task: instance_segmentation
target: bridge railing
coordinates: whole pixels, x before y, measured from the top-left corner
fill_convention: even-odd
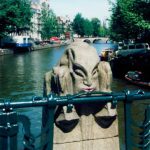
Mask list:
[[[53,138],[54,118],[55,108],[60,105],[67,106],[68,112],[71,111],[73,105],[87,103],[95,103],[99,104],[102,102],[111,102],[113,107],[117,106],[118,102],[122,101],[124,104],[124,109],[125,141],[125,149],[128,150],[136,149],[133,147],[137,147],[142,150],[150,150],[150,101],[149,103],[150,96],[150,92],[146,92],[139,90],[137,91],[133,91],[113,92],[109,93],[101,92],[80,93],[73,95],[59,96],[52,93],[47,97],[33,97],[33,99],[29,100],[28,99],[23,101],[21,100],[16,101],[12,101],[8,99],[0,99],[0,107],[1,111],[0,116],[0,150],[18,150],[18,142],[17,136],[19,131],[19,127],[18,123],[21,122],[23,126],[24,130],[24,141],[23,139],[24,150],[53,150]],[[27,108],[29,107],[43,107],[42,118],[42,122],[41,133],[38,137],[42,137],[38,147],[35,145],[36,139],[33,135],[31,131],[31,125],[30,121],[28,117],[24,115],[21,115],[16,111],[13,110],[19,108]],[[131,113],[132,109],[132,103],[136,101],[140,101],[145,100],[147,106],[145,110],[144,121],[138,127],[141,128],[140,133],[138,137],[140,141],[139,143],[135,143],[133,139],[132,124],[136,121],[132,119]]]

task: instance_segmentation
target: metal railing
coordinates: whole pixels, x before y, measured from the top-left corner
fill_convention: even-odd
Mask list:
[[[68,112],[71,111],[73,105],[87,103],[95,103],[99,104],[102,102],[112,102],[112,107],[116,107],[117,103],[121,101],[124,103],[125,133],[125,150],[132,150],[134,146],[139,148],[142,150],[150,150],[150,104],[148,99],[150,99],[150,92],[146,92],[139,90],[137,91],[132,91],[114,92],[108,93],[102,92],[80,93],[73,95],[59,96],[52,93],[47,97],[34,97],[34,99],[21,101],[22,100],[15,101],[11,101],[8,99],[0,99],[0,109],[2,110],[0,114],[0,150],[18,150],[17,141],[17,136],[19,131],[18,128],[19,128],[18,123],[21,122],[23,126],[24,130],[24,141],[23,139],[24,146],[24,150],[38,150],[36,149],[45,150],[53,150],[53,135],[55,108],[58,106],[67,106]],[[42,123],[41,132],[38,136],[44,138],[39,143],[39,147],[35,147],[35,142],[37,137],[34,137],[31,131],[30,126],[30,121],[28,117],[20,114],[13,109],[22,108],[27,108],[30,107],[43,107],[42,114]],[[141,131],[139,135],[140,143],[134,144],[133,139],[131,123],[133,122],[131,115],[132,105],[133,100],[134,101],[144,100],[148,102],[145,111],[145,118],[142,124],[140,125]]]

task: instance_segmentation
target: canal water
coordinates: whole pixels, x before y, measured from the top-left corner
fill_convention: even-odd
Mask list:
[[[45,73],[50,70],[53,66],[57,64],[58,61],[62,55],[65,49],[65,46],[58,48],[54,48],[31,52],[11,55],[8,55],[0,56],[0,98],[9,98],[13,101],[17,101],[18,99],[27,100],[25,99],[30,99],[34,96],[42,96],[43,92],[43,78]],[[30,118],[31,122],[31,127],[32,133],[36,136],[40,133],[41,119],[41,108],[29,108],[27,109],[22,109],[16,110],[20,112],[18,113],[24,114]],[[112,91],[116,92],[118,91],[122,91],[127,89],[132,90],[136,90],[140,88],[138,87],[128,83],[127,81],[120,79],[115,79],[114,77],[112,85]],[[119,104],[119,116],[120,137],[121,149],[124,150],[123,133],[123,114],[122,116],[123,111],[122,109],[123,105]],[[93,44],[93,45],[96,49],[98,53],[99,54],[102,49],[112,47],[112,48],[116,47],[115,45],[108,43],[110,44],[103,43],[99,43],[97,44]],[[20,124],[19,142],[20,141],[22,141],[23,137],[22,134],[23,130],[23,126]],[[22,142],[20,142],[19,143],[19,150],[21,150],[23,146]],[[39,140],[38,138],[37,143],[38,145],[40,138]],[[147,92],[147,89],[143,89],[146,90]]]

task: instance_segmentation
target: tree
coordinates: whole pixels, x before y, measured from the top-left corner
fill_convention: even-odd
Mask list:
[[[125,25],[124,20],[124,18],[122,13],[120,5],[118,3],[115,5],[114,3],[112,10],[112,14],[110,22],[110,37],[112,40],[119,41],[124,39],[126,34],[128,30],[126,32],[125,28],[124,23]]]
[[[139,33],[140,39],[141,41],[148,42],[150,43],[150,14],[149,16],[150,12],[150,1],[148,0],[138,0],[134,2],[133,9],[134,9],[136,14],[138,14],[139,18],[138,16],[138,20],[139,20],[137,24],[141,30],[140,35]]]
[[[94,18],[91,20],[93,27],[93,36],[96,36],[94,37],[99,36],[100,36],[100,29],[99,31],[101,24],[101,23],[99,19],[98,18]]]
[[[73,21],[72,25],[74,32],[81,36],[81,37],[86,36],[106,36],[108,34],[108,30],[105,23],[104,22],[102,27],[101,24],[101,23],[99,19],[97,18],[92,18],[92,20],[87,19],[83,18],[81,14],[79,12],[75,17]]]
[[[93,26],[90,20],[86,19],[84,21],[84,35],[89,37],[90,36],[93,34]]]
[[[72,24],[74,32],[82,37],[84,36],[84,19],[80,13],[78,13],[75,17]]]
[[[150,27],[150,19],[149,15],[150,11],[150,1],[144,0],[127,0],[129,1],[123,0],[117,0],[116,4],[114,4],[112,10],[112,14],[110,22],[110,29],[111,33],[110,37],[114,39],[117,39],[118,37],[118,40],[125,39],[133,39],[138,40],[136,39],[141,38],[141,35],[145,34],[145,31],[149,31]]]
[[[47,3],[43,3],[42,6],[41,25],[42,23],[41,28],[41,35],[42,39],[48,39],[53,36],[58,36],[59,32],[58,34],[58,27],[57,18],[55,14],[51,8],[50,10],[48,5],[45,4]]]
[[[99,31],[100,29],[100,36],[103,37],[109,36],[108,35],[108,29],[105,22],[104,21],[102,26],[101,24]]]
[[[32,14],[30,1],[28,0],[1,0],[0,5],[0,38],[1,38],[9,34],[9,33],[16,32],[19,34],[21,32],[23,32],[29,29],[31,25],[31,20]]]

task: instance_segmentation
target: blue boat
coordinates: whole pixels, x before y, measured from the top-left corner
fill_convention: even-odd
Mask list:
[[[13,41],[15,44],[15,50],[14,48],[15,52],[20,52],[25,50],[26,51],[30,51],[32,46],[31,38],[28,36],[15,36],[13,37]]]
[[[26,36],[18,35],[20,36],[16,35],[18,36],[10,36],[5,39],[4,43],[4,47],[13,49],[15,53],[16,52],[20,52],[29,51],[32,49],[32,44],[33,42],[31,38],[29,37],[31,36]]]

